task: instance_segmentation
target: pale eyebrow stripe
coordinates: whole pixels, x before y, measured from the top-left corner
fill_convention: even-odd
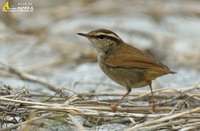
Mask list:
[[[119,37],[112,33],[105,33],[99,32],[101,33],[97,33],[95,36],[105,35],[106,36],[118,39],[119,40],[121,40]]]

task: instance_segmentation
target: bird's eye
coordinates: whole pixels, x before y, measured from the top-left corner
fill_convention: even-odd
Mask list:
[[[105,35],[99,35],[98,38],[103,39],[104,39]]]

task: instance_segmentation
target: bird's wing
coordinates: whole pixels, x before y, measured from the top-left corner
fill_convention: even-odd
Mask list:
[[[132,68],[144,69],[144,76],[146,80],[153,80],[158,77],[163,75],[171,73],[173,74],[176,73],[172,71],[166,66],[160,62],[154,59],[150,56],[145,54],[139,50],[133,47],[128,46],[130,45],[125,45],[124,47],[120,48],[121,49],[117,51],[107,57],[105,61],[105,64],[112,67],[121,68],[134,69]]]
[[[116,67],[133,68],[145,68],[156,67],[160,67],[164,66],[161,62],[157,61],[150,56],[146,54],[145,54],[136,48],[133,47],[127,44],[122,44],[119,49],[120,50],[115,51],[113,54],[109,55],[107,59],[105,60],[105,64],[106,64],[112,67]]]
[[[116,67],[133,68],[142,68],[146,69],[144,68],[156,67],[163,66],[163,64],[155,60],[149,56],[145,55],[144,56],[138,55],[134,53],[134,54],[129,53],[131,52],[124,52],[123,55],[115,53],[115,55],[111,55],[105,60],[105,64],[109,65],[107,66]]]

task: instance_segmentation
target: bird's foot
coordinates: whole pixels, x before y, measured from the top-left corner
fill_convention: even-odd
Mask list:
[[[116,106],[114,105],[115,106],[110,106],[113,110],[113,112],[116,112]]]

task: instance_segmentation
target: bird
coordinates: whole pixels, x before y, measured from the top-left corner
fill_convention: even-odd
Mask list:
[[[152,106],[152,110],[155,111],[155,106],[156,108],[152,87],[152,81],[161,76],[169,74],[173,74],[177,73],[171,70],[165,65],[159,61],[154,59],[153,57],[149,55],[144,53],[140,50],[124,42],[117,34],[110,30],[106,29],[97,29],[87,33],[76,33],[79,35],[88,38],[89,40],[92,44],[95,49],[96,49],[98,62],[100,67],[105,74],[111,79],[120,85],[126,88],[127,89],[127,93],[117,102],[113,105],[111,107],[115,113],[117,107],[122,100],[129,94],[130,94],[132,88],[138,88],[143,87],[149,85],[151,91],[153,104]]]

